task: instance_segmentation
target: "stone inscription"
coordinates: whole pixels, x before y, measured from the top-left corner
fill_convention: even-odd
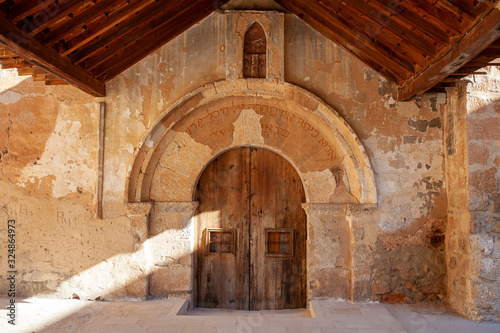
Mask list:
[[[263,133],[272,134],[277,134],[282,136],[286,138],[288,138],[290,131],[272,124],[262,124],[262,129]]]
[[[336,157],[332,145],[324,138],[316,127],[305,120],[295,115],[284,109],[264,104],[247,103],[235,104],[231,106],[211,111],[206,108],[205,114],[188,125],[185,131],[190,136],[199,129],[203,129],[213,121],[221,117],[225,117],[229,115],[238,113],[244,109],[252,109],[258,113],[264,115],[269,115],[281,118],[286,121],[290,128],[295,125],[303,131],[308,132],[313,139],[318,143],[327,155],[327,160],[333,161]],[[262,132],[268,135],[277,135],[286,138],[290,137],[290,130],[279,126],[275,124],[262,122]],[[230,125],[223,128],[219,128],[210,133],[210,137],[219,138],[225,137],[231,134],[234,126]]]

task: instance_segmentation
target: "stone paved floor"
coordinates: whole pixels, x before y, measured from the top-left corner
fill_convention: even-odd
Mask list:
[[[478,323],[460,317],[443,307],[424,305],[415,306],[378,304],[374,303],[364,304],[356,304],[326,300],[312,302],[313,311],[301,310],[269,311],[239,311],[200,309],[188,310],[185,302],[181,300],[158,300],[143,302],[106,302],[71,300],[33,299],[18,300],[16,311],[16,326],[8,325],[7,320],[8,299],[0,299],[0,332],[53,332],[57,333],[84,332],[115,332],[230,333],[253,333],[257,332],[274,333],[290,333],[301,332],[312,333],[343,332],[347,333],[410,332],[423,333],[442,332],[459,333],[463,332],[484,333],[500,333],[500,324]]]

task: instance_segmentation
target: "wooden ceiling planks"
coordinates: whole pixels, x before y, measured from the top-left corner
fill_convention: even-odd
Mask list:
[[[228,0],[195,0],[189,1],[167,0],[0,0],[0,16],[10,28],[0,30],[0,40],[23,56],[3,56],[0,48],[0,62],[5,66],[18,66],[10,68],[27,68],[20,73],[29,73],[35,64],[42,65],[47,74],[32,74],[38,80],[45,78],[47,83],[60,84],[69,82],[95,95],[103,94],[103,84],[187,29],[227,2]],[[398,85],[401,99],[408,99],[431,88],[430,84],[436,82],[448,85],[464,75],[450,76],[447,70],[436,77],[440,65],[458,70],[457,61],[449,54],[456,54],[458,49],[469,49],[464,41],[470,32],[477,40],[489,42],[495,37],[491,29],[483,33],[473,29],[489,17],[496,18],[494,11],[498,11],[498,1],[480,2],[476,0],[322,0],[313,1],[300,0],[275,0],[281,5],[333,41],[339,44],[369,66]],[[492,63],[499,51],[495,42],[492,47],[484,50],[475,45],[476,59],[469,59],[468,68],[477,70]],[[37,45],[34,49],[26,50],[2,34],[14,28],[20,38],[29,38],[29,46]],[[484,33],[489,38],[481,38]]]
[[[400,86],[398,98],[401,100],[408,100],[413,98],[419,94],[419,92],[428,90],[465,65],[486,49],[500,37],[500,3],[497,3],[486,16],[475,25],[447,52],[424,70],[416,75],[406,83]]]
[[[118,75],[123,71],[123,67],[128,68],[159,48],[183,32],[188,28],[192,26],[211,13],[214,9],[214,0],[203,0],[198,2],[193,6],[184,6],[182,10],[178,10],[176,14],[166,20],[167,24],[163,24],[137,40],[136,45],[141,45],[143,47],[127,48],[120,55],[110,59],[106,62],[95,68],[95,76],[106,82]],[[186,12],[193,12],[193,14],[186,17]]]
[[[59,56],[56,52],[40,43],[33,38],[27,35],[6,19],[0,16],[0,43],[31,63],[46,70],[76,86],[88,93],[97,96],[105,96],[105,87],[104,83],[96,79],[80,67],[73,64],[68,60]]]
[[[91,41],[94,38],[104,33],[118,24],[126,20],[135,15],[136,12],[140,11],[157,0],[143,0],[130,3],[111,14],[104,20],[97,21],[92,25],[87,25],[86,29],[81,33],[70,40],[67,40],[65,44],[64,50],[60,52],[64,57],[75,50]]]
[[[446,65],[440,59],[456,60],[448,56],[483,17],[491,9],[497,7],[498,1],[482,2],[463,0],[459,2],[446,0],[352,0],[336,1],[320,0],[316,2],[304,0],[275,0],[285,8],[300,17],[314,28],[353,53],[368,65],[399,85],[399,100],[407,100],[426,91],[439,82],[438,78],[446,79],[448,70],[441,71]],[[474,33],[475,38],[480,39],[484,42],[491,41],[491,37],[481,39],[481,33]],[[399,30],[395,27],[407,27]],[[340,33],[346,33],[343,39]],[[451,66],[455,71],[459,67]],[[421,77],[430,80],[424,82]],[[428,74],[435,72],[435,76]]]

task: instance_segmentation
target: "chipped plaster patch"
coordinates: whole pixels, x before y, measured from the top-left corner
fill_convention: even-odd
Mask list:
[[[185,132],[179,132],[166,148],[159,162],[161,166],[174,171],[187,177],[196,179],[203,168],[204,164],[212,158],[212,152],[211,148],[198,142]]]
[[[23,96],[23,94],[9,90],[8,90],[1,94],[0,95],[0,104],[13,104],[18,102]]]
[[[336,187],[336,184],[334,176],[330,170],[326,169],[322,171],[318,171],[308,172],[303,174],[304,182],[304,186],[307,192],[308,202],[312,202],[316,203],[321,202],[329,202],[330,197],[333,195]]]
[[[262,128],[260,123],[260,119],[264,116],[259,115],[252,109],[243,109],[235,122],[233,123],[234,129],[232,146],[246,145],[251,144],[257,144],[264,145],[264,139],[262,135]]]
[[[46,144],[45,149],[39,161],[35,164],[31,164],[23,168],[21,175],[18,181],[18,185],[26,188],[27,183],[35,183],[37,178],[39,180],[46,177],[52,180],[52,197],[59,198],[78,191],[84,191],[91,192],[95,181],[95,170],[92,165],[93,160],[92,141],[81,138],[80,130],[82,125],[79,121],[63,120],[62,116],[58,116],[55,127]],[[43,182],[37,181],[39,188]]]

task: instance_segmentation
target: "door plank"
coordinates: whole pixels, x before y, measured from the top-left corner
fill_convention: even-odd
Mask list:
[[[249,265],[248,222],[248,194],[249,148],[232,150],[220,156],[209,165],[202,175],[198,184],[197,199],[200,203],[196,218],[198,234],[196,238],[196,306],[201,307],[236,309],[248,309],[249,282],[248,269]],[[219,228],[236,229],[235,254],[206,254],[207,228]]]
[[[265,149],[251,148],[251,166],[250,170],[251,190],[250,234],[253,241],[250,250],[250,310],[305,308],[307,299],[306,290],[306,264],[305,260],[306,226],[306,217],[301,205],[306,200],[301,180],[294,168],[285,159],[274,153]],[[293,256],[289,257],[272,256],[266,255],[266,241],[265,233],[267,228],[282,229],[294,229]]]
[[[196,238],[196,279],[195,294],[196,306],[256,310],[302,308],[306,307],[306,217],[301,205],[306,200],[301,180],[294,168],[283,158],[269,150],[257,148],[241,148],[232,150],[220,156],[210,164],[204,172],[198,184],[197,199],[200,203],[196,218],[198,234]],[[206,256],[207,228],[221,228],[236,229],[236,252],[234,256],[223,254]],[[289,255],[277,253],[266,253],[266,230],[288,235],[294,242],[279,244],[278,248],[284,244],[290,251]]]

